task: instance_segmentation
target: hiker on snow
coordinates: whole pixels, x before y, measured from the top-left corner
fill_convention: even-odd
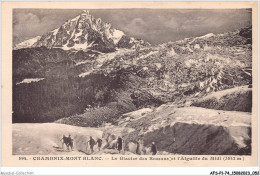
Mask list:
[[[62,148],[64,148],[65,140],[66,140],[66,136],[64,134],[60,141],[62,141]]]
[[[102,145],[102,139],[98,138],[97,142],[98,146],[98,147],[99,152]]]
[[[72,140],[71,135],[69,135],[68,140],[69,144],[68,142],[68,145],[71,146],[71,150],[73,150],[73,138]]]
[[[116,146],[119,152],[120,153],[122,149],[123,143],[123,141],[121,137],[119,136],[117,140],[117,142]]]
[[[93,139],[91,135],[90,138],[89,143],[92,154],[94,151],[94,149],[93,148],[96,143],[94,139]]]
[[[69,149],[70,146],[72,151],[73,149],[73,139],[72,139],[70,134],[69,137],[66,137],[64,134],[62,138],[60,141],[62,141],[62,147],[64,150],[64,143],[66,146],[68,151]]]
[[[141,155],[140,144],[138,140],[136,143],[137,147],[136,145],[136,153],[137,155]]]
[[[152,142],[151,149],[152,155],[156,155],[157,151],[155,144],[155,142]]]

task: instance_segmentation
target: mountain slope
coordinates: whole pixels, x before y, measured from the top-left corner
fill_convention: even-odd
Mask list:
[[[139,48],[122,48],[110,53],[104,53],[94,50],[64,50],[60,48],[50,48],[42,47],[13,50],[14,111],[13,122],[51,122],[61,119],[60,123],[74,124],[85,126],[99,126],[103,121],[114,123],[121,114],[142,108],[155,107],[168,102],[173,102],[179,107],[188,106],[211,93],[240,86],[252,85],[252,46],[250,42],[250,27],[222,34],[211,34],[200,37],[195,37],[174,42],[170,42],[155,46],[146,46]],[[27,79],[41,80],[29,83]],[[250,103],[248,103],[248,111],[250,111]]]
[[[63,25],[56,29],[47,33],[44,35],[16,45],[14,49],[17,49],[33,47],[39,47],[44,46],[48,48],[61,48],[65,50],[72,50],[70,49],[79,50],[85,50],[91,48],[103,52],[110,52],[115,51],[116,47],[123,48],[128,48],[135,47],[136,44],[145,45],[149,45],[149,43],[126,36],[122,31],[115,29],[108,23],[104,22],[100,19],[96,19],[87,11],[83,11],[81,14],[74,18],[66,21]],[[124,45],[121,44],[124,43]]]
[[[242,87],[237,87],[216,92],[214,92],[200,99],[192,104],[190,105],[194,106],[207,108],[214,109],[222,110],[235,111],[252,112],[252,88],[248,88],[248,86],[240,86]]]

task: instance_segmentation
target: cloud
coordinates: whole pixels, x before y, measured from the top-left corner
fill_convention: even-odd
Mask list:
[[[38,12],[32,11],[33,12],[28,12],[28,10],[24,10],[26,11],[15,11],[14,15],[13,16],[13,32],[14,34],[13,43],[16,44],[25,40],[41,35],[43,35],[48,32],[56,28],[57,28],[64,23],[67,18],[63,15],[58,15],[55,13],[46,13],[46,9],[43,14]]]
[[[128,24],[127,24],[126,28],[130,30],[129,32],[134,33],[136,35],[143,35],[147,30],[148,25],[146,23],[143,19],[139,18],[135,18]]]
[[[40,34],[42,34],[43,29],[48,28],[48,26],[52,26],[52,24],[51,22],[43,21],[36,15],[32,13],[18,13],[14,15],[14,20],[15,22],[13,27],[13,31],[16,36],[17,36],[16,40],[25,40],[31,37],[34,37]]]

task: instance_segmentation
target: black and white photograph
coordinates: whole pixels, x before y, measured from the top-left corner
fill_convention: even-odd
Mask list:
[[[13,9],[12,30],[12,155],[176,155],[251,155],[252,151],[252,33],[252,9],[113,9],[34,9],[19,8]]]

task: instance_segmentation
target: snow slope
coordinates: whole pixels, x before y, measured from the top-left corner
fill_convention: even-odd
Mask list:
[[[22,81],[15,84],[17,85],[22,84],[24,83],[27,83],[38,82],[45,79],[46,78],[27,78]]]
[[[42,36],[39,36],[35,37],[31,39],[25,41],[18,44],[14,47],[15,50],[23,48],[29,48],[33,46],[33,44],[35,44],[41,37]]]
[[[12,124],[13,130],[12,138],[13,146],[13,154],[16,155],[67,155],[65,154],[71,155],[75,154],[76,155],[84,155],[86,151],[87,141],[89,140],[89,136],[91,136],[95,139],[102,137],[102,131],[95,128],[86,128],[62,124],[52,123],[35,124],[31,123],[32,124],[21,123],[23,124]],[[75,150],[69,152],[62,149],[62,142],[60,141],[63,135],[67,136],[70,134],[74,140],[74,144]]]

